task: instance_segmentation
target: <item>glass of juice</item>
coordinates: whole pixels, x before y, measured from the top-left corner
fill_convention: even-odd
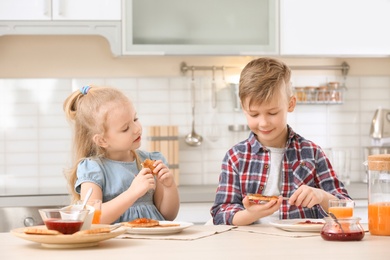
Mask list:
[[[102,210],[101,212],[102,205],[102,201],[100,200],[90,200],[92,201],[88,201],[88,204],[94,207],[95,209],[93,218],[92,223],[93,224],[100,224],[101,222],[101,216]]]
[[[91,199],[93,200],[88,200],[87,205],[92,207],[94,208],[92,220],[92,224],[100,224],[101,222],[102,205],[102,201],[99,199]],[[83,201],[80,200],[76,202],[76,205],[81,205]]]
[[[336,199],[332,200],[329,200],[329,208],[328,210],[329,212],[334,214],[336,218],[348,218],[353,216],[354,202],[353,200],[341,199]]]

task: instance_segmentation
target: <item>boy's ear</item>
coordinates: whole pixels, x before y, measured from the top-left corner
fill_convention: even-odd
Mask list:
[[[295,108],[296,104],[296,97],[294,96],[293,95],[290,99],[288,108],[288,112],[293,112]]]
[[[94,143],[100,147],[106,148],[108,145],[105,139],[99,134],[95,134],[93,137],[93,139]]]

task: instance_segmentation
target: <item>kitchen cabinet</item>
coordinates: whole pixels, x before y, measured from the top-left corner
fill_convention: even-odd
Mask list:
[[[121,20],[121,0],[40,0],[2,0],[0,3],[0,20],[60,20],[97,20],[101,21],[106,20]]]
[[[201,0],[193,1],[171,0],[123,0],[123,55],[139,55],[247,55],[278,54],[278,1],[270,0],[245,0],[241,1],[229,0]]]
[[[292,1],[288,0],[280,0],[280,38],[281,42],[280,47],[281,55],[342,56],[388,56],[390,53],[390,35],[387,31],[387,27],[390,23],[390,1],[386,0],[374,0],[370,1],[362,0],[345,0],[341,1],[335,0],[296,0]]]
[[[107,39],[114,55],[121,55],[121,0],[22,0],[2,0],[0,3],[0,36],[5,35],[100,35]]]

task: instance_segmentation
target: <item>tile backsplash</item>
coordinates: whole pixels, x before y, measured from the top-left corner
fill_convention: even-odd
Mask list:
[[[66,182],[63,173],[64,169],[70,166],[71,150],[71,129],[63,114],[62,105],[66,97],[74,90],[86,84],[112,86],[123,90],[133,101],[144,129],[143,141],[141,149],[147,149],[147,127],[155,125],[177,125],[179,130],[179,145],[180,185],[217,185],[221,161],[228,149],[237,142],[246,138],[250,132],[233,132],[228,130],[229,125],[245,125],[246,121],[242,113],[234,111],[230,89],[224,81],[217,79],[217,108],[211,106],[211,79],[207,77],[196,77],[196,103],[195,130],[204,137],[203,143],[197,147],[188,146],[183,140],[191,130],[190,82],[188,77],[165,77],[151,78],[142,78],[20,79],[0,79],[0,195],[57,194],[67,193]],[[364,175],[363,158],[363,147],[370,145],[369,130],[372,117],[378,107],[390,108],[390,77],[351,77],[345,80],[347,88],[344,103],[339,105],[298,104],[294,112],[289,114],[288,121],[295,131],[325,148],[347,148],[351,150],[351,181],[360,181]],[[338,81],[343,82],[343,78],[325,76],[299,75],[292,78],[295,86],[321,85],[330,81]]]

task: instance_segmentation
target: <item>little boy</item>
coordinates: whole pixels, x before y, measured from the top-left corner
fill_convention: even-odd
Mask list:
[[[226,154],[222,163],[220,176],[214,204],[211,209],[214,224],[247,225],[257,222],[266,223],[273,219],[312,218],[324,218],[328,209],[328,201],[335,198],[350,199],[348,193],[343,184],[337,177],[329,161],[321,147],[297,134],[287,123],[287,113],[294,110],[296,103],[296,98],[293,93],[290,81],[291,71],[283,62],[270,58],[258,58],[248,63],[240,74],[239,96],[246,119],[251,132],[248,138],[232,147]],[[250,193],[268,196],[279,196],[278,200],[272,200],[266,203],[252,203],[247,197]]]

